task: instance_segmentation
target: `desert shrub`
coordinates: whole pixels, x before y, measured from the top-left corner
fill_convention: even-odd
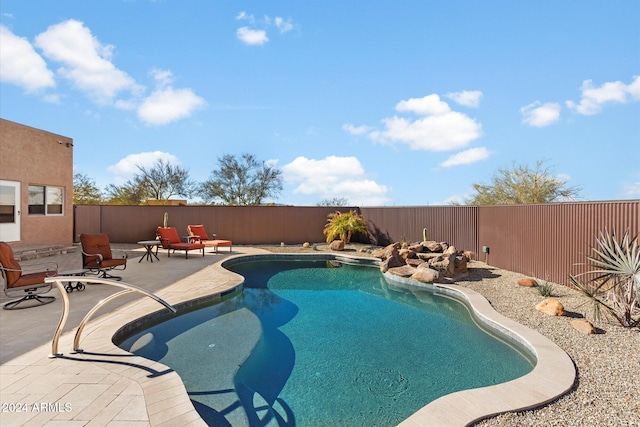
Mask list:
[[[339,238],[341,240],[346,244],[350,242],[352,235],[356,233],[367,233],[367,226],[366,222],[362,216],[352,210],[348,212],[342,213],[338,211],[332,213],[327,216],[327,223],[324,228],[323,232],[326,237],[326,242],[329,243]]]
[[[573,285],[591,302],[595,320],[600,320],[603,316],[615,318],[623,327],[635,327],[640,326],[640,249],[638,243],[638,235],[630,239],[628,229],[619,242],[614,231],[610,234],[604,231],[596,240],[596,246],[592,247],[593,255],[586,257],[591,271],[568,277]]]
[[[538,286],[537,287],[538,291],[542,297],[551,297],[553,294],[553,284],[550,283],[546,281],[544,283]]]

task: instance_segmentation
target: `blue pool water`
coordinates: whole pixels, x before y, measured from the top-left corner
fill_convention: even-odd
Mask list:
[[[498,384],[524,375],[534,368],[529,358],[477,327],[464,304],[423,289],[407,289],[388,284],[377,268],[322,261],[269,261],[240,262],[228,268],[246,277],[243,293],[222,302],[169,320],[130,337],[119,345],[124,349],[172,367],[181,377],[198,412],[211,426],[394,426],[437,397],[460,390]]]

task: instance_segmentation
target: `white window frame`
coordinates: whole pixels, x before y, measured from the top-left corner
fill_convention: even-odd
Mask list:
[[[55,186],[35,185],[28,185],[28,214],[31,216],[64,216],[64,188],[60,186]],[[42,195],[43,200],[43,204],[36,204],[31,202],[32,191],[36,191],[36,188],[42,191],[38,191],[38,195]],[[33,213],[31,211],[31,206],[43,206],[43,212]],[[54,207],[59,207],[59,212],[54,212]],[[58,197],[59,194],[59,203],[54,203]]]

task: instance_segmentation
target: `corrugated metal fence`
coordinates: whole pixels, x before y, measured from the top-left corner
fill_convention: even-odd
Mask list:
[[[267,206],[251,207],[211,206],[75,206],[75,236],[84,233],[107,232],[112,242],[129,243],[154,238],[156,228],[162,224],[165,211],[169,216],[169,224],[185,234],[187,224],[204,224],[208,232],[217,234],[218,238],[234,240],[234,244],[294,244],[325,241],[322,233],[328,213],[353,209],[360,212],[369,223],[369,236],[357,236],[354,240],[382,245],[395,241],[421,241],[426,227],[428,240],[446,241],[460,249],[471,250],[477,253],[477,258],[491,265],[558,283],[567,284],[567,275],[585,271],[585,267],[577,264],[585,262],[585,255],[590,254],[597,235],[606,230],[615,230],[620,236],[627,229],[634,235],[640,233],[640,200],[627,201],[469,207],[465,206],[382,207],[345,208]]]

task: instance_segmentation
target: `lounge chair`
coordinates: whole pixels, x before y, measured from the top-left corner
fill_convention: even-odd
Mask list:
[[[5,287],[4,291],[7,297],[20,299],[5,303],[3,308],[9,310],[33,307],[50,303],[55,300],[55,296],[39,296],[48,292],[52,289],[53,284],[44,282],[45,277],[50,277],[57,276],[58,267],[56,263],[50,262],[36,264],[23,268],[20,265],[15,259],[11,246],[4,242],[0,242],[0,271],[5,282]],[[26,301],[36,301],[38,304],[29,305],[20,307],[18,305]]]
[[[82,249],[83,268],[97,273],[98,277],[111,279],[122,280],[121,276],[113,276],[107,272],[115,269],[122,270],[126,269],[126,265],[128,256],[126,253],[121,257],[114,259],[108,236],[105,232],[101,234],[81,234],[80,238]]]
[[[230,249],[230,253],[232,250],[232,240],[224,240],[216,239],[216,235],[212,234],[210,238],[206,231],[205,227],[202,225],[188,225],[187,228],[190,237],[193,241],[201,243],[208,247],[214,247],[217,254],[219,246],[228,246]]]
[[[204,251],[205,245],[201,243],[187,242],[182,242],[175,227],[157,227],[157,235],[163,248],[168,250],[168,255],[170,258],[171,251],[181,250],[185,250],[185,258],[188,258],[188,252],[191,250],[202,250],[202,256],[204,256]]]

